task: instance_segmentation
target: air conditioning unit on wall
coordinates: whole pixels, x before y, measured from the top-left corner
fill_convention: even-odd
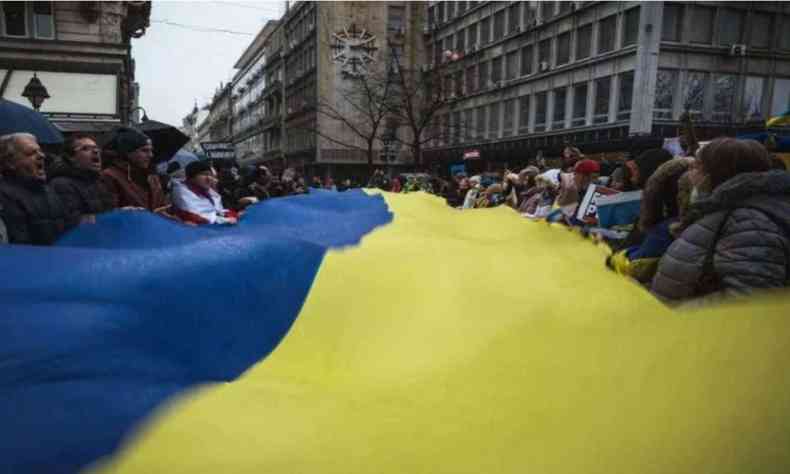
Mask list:
[[[747,46],[743,44],[733,44],[732,46],[731,44],[730,53],[729,51],[730,56],[746,56],[747,52]]]

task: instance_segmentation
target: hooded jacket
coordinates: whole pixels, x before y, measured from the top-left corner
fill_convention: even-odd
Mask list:
[[[61,199],[68,213],[79,215],[103,213],[113,209],[113,197],[100,181],[100,174],[96,171],[79,168],[65,161],[52,168],[50,172],[50,185]]]
[[[685,229],[677,240],[673,242],[662,259],[652,283],[652,291],[661,298],[676,301],[716,292],[741,293],[760,288],[777,288],[787,286],[790,268],[790,174],[779,170],[759,173],[745,173],[736,176],[717,187],[710,197],[691,206],[683,221]]]
[[[79,215],[69,214],[57,194],[44,182],[34,178],[9,176],[0,179],[0,217],[7,227],[8,242],[14,244],[51,245],[66,231],[77,225]]]

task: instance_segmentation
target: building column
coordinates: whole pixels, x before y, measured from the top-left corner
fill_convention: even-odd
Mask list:
[[[663,2],[643,2],[640,7],[640,18],[635,72],[629,134],[648,134],[652,133],[653,110],[655,99],[656,80],[660,45],[662,30]]]

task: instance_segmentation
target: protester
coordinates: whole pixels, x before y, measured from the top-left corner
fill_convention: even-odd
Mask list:
[[[392,179],[392,183],[391,192],[396,193],[400,193],[402,190],[401,182],[399,178],[400,177],[396,177]]]
[[[153,157],[153,149],[150,139],[140,131],[129,127],[120,127],[114,131],[105,149],[111,152],[114,157],[113,164],[102,172],[102,180],[106,189],[113,195],[113,208],[139,208],[157,212],[163,211],[168,204],[164,191],[158,176],[150,170],[151,161]]]
[[[579,206],[588,187],[596,177],[600,170],[599,163],[593,160],[585,159],[577,162],[574,166],[572,173],[561,173],[559,176],[559,190],[556,203],[561,210],[563,215],[561,220],[568,225],[583,225],[584,223],[575,218]]]
[[[670,228],[683,216],[689,204],[691,184],[687,174],[693,160],[688,158],[676,158],[661,165],[647,181],[640,204],[640,213],[638,225],[638,232],[642,237],[640,242],[614,254],[607,260],[607,264],[618,273],[631,277],[643,284],[649,284],[656,272],[659,260],[664,254],[674,239]]]
[[[309,187],[316,189],[320,189],[324,186],[322,186],[321,178],[318,176],[314,176],[312,179],[311,186]]]
[[[173,203],[173,213],[182,221],[189,224],[237,224],[238,215],[233,211],[223,208],[220,194],[213,189],[214,171],[209,162],[200,160],[189,163],[186,168],[186,180],[182,182],[174,182],[172,199]]]
[[[561,159],[562,159],[561,168],[562,172],[569,173],[573,171],[575,166],[578,162],[584,158],[581,152],[578,148],[569,145],[563,149]]]
[[[721,138],[713,141],[703,148],[694,164],[696,172],[704,179],[694,179],[696,187],[707,180],[711,191],[709,195],[697,192],[697,196],[681,222],[680,235],[660,261],[657,273],[652,283],[652,291],[658,296],[670,302],[677,302],[691,298],[714,294],[746,293],[754,289],[787,287],[790,267],[790,173],[771,169],[771,163],[765,148],[755,141]]]
[[[75,134],[67,140],[64,147],[64,159],[54,166],[49,173],[50,185],[62,200],[68,214],[80,216],[81,223],[94,223],[97,214],[103,213],[113,209],[113,197],[100,180],[102,163],[100,151],[93,136],[82,134]]]
[[[51,245],[66,231],[77,225],[79,220],[79,214],[70,214],[58,195],[46,182],[44,155],[35,137],[25,133],[16,133],[0,137],[0,172],[3,178],[0,182],[0,217],[6,228],[8,242],[14,244]]]

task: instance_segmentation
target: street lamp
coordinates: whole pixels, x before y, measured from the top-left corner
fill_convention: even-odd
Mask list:
[[[147,122],[149,119],[145,110],[143,107],[137,106],[130,110],[129,113],[130,118],[136,111],[141,110],[143,111],[142,122]]]
[[[33,76],[23,90],[22,96],[27,98],[30,102],[35,110],[38,111],[45,100],[51,97],[50,96],[47,90],[38,78],[35,72]]]

